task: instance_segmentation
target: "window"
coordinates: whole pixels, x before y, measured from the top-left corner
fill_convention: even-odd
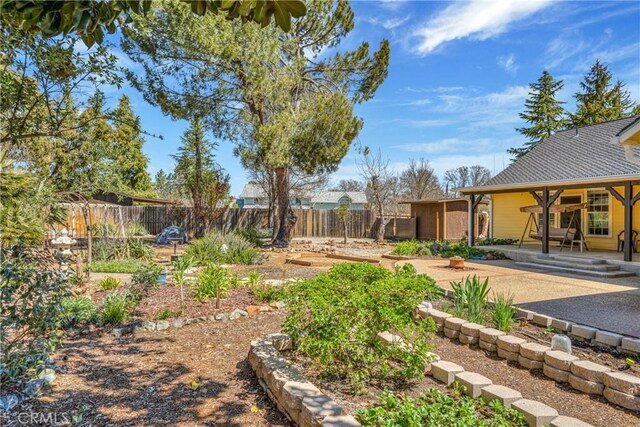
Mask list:
[[[587,190],[587,234],[597,236],[610,236],[609,219],[609,193],[605,190]]]

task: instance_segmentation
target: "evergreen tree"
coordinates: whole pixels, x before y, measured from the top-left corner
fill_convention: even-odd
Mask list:
[[[113,165],[119,180],[123,186],[130,189],[135,193],[145,192],[151,190],[151,180],[147,170],[148,159],[142,150],[145,141],[141,129],[139,117],[135,115],[129,99],[126,95],[122,95],[117,108],[109,115],[113,124],[113,137],[111,150]]]
[[[525,136],[528,140],[523,147],[515,148],[510,148],[507,152],[518,158],[532,150],[536,145],[556,132],[563,129],[569,124],[563,106],[564,102],[558,101],[555,95],[565,86],[561,80],[556,80],[545,70],[540,78],[536,82],[529,85],[529,96],[525,102],[525,111],[519,114],[520,118],[530,124],[530,126],[516,129],[519,133]]]
[[[576,113],[571,115],[571,121],[574,126],[585,126],[617,119],[627,116],[634,107],[633,101],[631,101],[629,92],[625,88],[625,84],[619,81],[612,85],[612,74],[606,65],[597,60],[588,73],[584,76],[583,80],[580,84],[581,91],[575,94],[577,108]]]
[[[194,214],[196,221],[196,237],[202,236],[208,229],[211,222],[223,214],[227,204],[229,185],[229,178],[220,166],[216,163],[214,154],[217,144],[206,139],[204,122],[197,116],[191,121],[191,125],[181,138],[182,146],[178,149],[178,154],[173,156],[176,161],[176,165],[174,173],[180,182],[184,185],[184,189],[189,195],[193,204]]]

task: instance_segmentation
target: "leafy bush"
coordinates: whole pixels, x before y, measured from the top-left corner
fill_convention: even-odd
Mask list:
[[[287,299],[289,295],[289,285],[275,286],[264,282],[260,282],[255,285],[249,287],[250,292],[261,302],[270,302],[283,301]]]
[[[131,282],[135,285],[140,285],[156,287],[160,282],[160,278],[164,271],[163,267],[159,265],[154,263],[148,264],[142,264],[131,277]]]
[[[249,242],[256,247],[260,247],[262,244],[262,239],[271,238],[271,230],[265,229],[263,230],[255,228],[239,228],[233,231],[233,235],[241,238]]]
[[[363,426],[381,427],[385,426],[404,426],[408,427],[431,426],[498,427],[527,427],[527,422],[523,415],[513,409],[506,409],[503,404],[495,400],[486,405],[482,399],[473,399],[467,396],[451,397],[435,388],[431,388],[429,392],[414,399],[407,396],[397,396],[387,390],[378,396],[379,404],[373,407],[362,410],[357,413],[356,417]]]
[[[431,251],[428,245],[428,242],[420,242],[416,240],[406,240],[398,243],[393,250],[393,254],[406,256],[411,255],[431,255]]]
[[[495,328],[502,331],[509,331],[513,327],[515,314],[517,309],[513,305],[513,295],[501,293],[494,293],[494,304],[491,316]]]
[[[90,298],[77,296],[79,297],[75,297],[65,298],[62,302],[62,309],[60,313],[60,319],[64,326],[69,326],[90,323],[96,320],[97,310],[95,303]]]
[[[289,313],[282,328],[292,336],[297,350],[309,356],[316,368],[324,375],[346,378],[356,392],[370,379],[402,379],[418,377],[423,374],[428,345],[427,322],[416,323],[413,316],[416,304],[426,299],[435,300],[441,296],[441,289],[437,287],[432,279],[423,275],[417,275],[414,267],[408,264],[392,272],[380,266],[375,266],[365,263],[343,263],[335,266],[329,271],[289,286]],[[411,349],[405,345],[384,345],[376,335],[383,331],[389,331],[400,336],[411,345]]]
[[[133,294],[127,290],[123,292],[113,292],[109,294],[103,299],[101,308],[100,317],[103,323],[110,324],[121,324],[130,318],[134,309],[137,304],[137,300]]]
[[[167,308],[162,308],[156,313],[155,318],[158,320],[165,320],[171,318],[179,317],[182,313],[182,310],[174,310]]]
[[[152,259],[154,255],[154,251],[153,247],[145,243],[139,239],[131,238],[123,239],[99,239],[94,242],[92,248],[92,258],[99,261],[120,260],[134,259],[148,261]]]
[[[241,237],[233,235],[223,235],[212,233],[200,239],[194,240],[188,247],[185,254],[193,259],[197,265],[204,266],[210,263],[241,264],[256,264],[261,262],[261,256],[259,250],[248,241]]]
[[[116,234],[116,228],[115,224],[107,222],[97,222],[92,224],[91,228],[92,236],[97,237],[114,237]]]
[[[149,233],[147,229],[142,225],[138,223],[130,223],[126,228],[126,235],[129,236],[145,236],[149,235]]]
[[[123,273],[132,274],[139,270],[139,268],[144,264],[140,261],[136,260],[114,260],[112,261],[94,261],[86,267],[86,271],[90,272],[115,273]]]
[[[456,316],[465,318],[476,323],[484,324],[485,311],[487,300],[487,296],[490,290],[488,286],[489,279],[487,277],[483,283],[478,276],[474,275],[473,277],[467,276],[463,282],[449,282],[454,291],[454,305],[456,312]]]
[[[488,238],[486,239],[477,241],[476,244],[481,246],[500,245],[513,245],[518,243],[519,241],[518,239],[504,238]]]
[[[227,270],[214,263],[210,263],[201,271],[193,288],[194,297],[198,302],[203,303],[207,302],[212,298],[216,297],[216,307],[219,307],[219,299],[226,296],[229,286],[230,276]]]
[[[4,248],[0,254],[0,343],[0,384],[31,378],[41,372],[60,339],[57,331],[61,325],[60,313],[63,300],[70,295],[69,284],[70,273],[60,272],[57,268],[58,263],[52,252],[45,250],[28,249],[20,246]]]
[[[99,286],[104,290],[112,290],[117,288],[120,284],[120,280],[110,276],[108,276],[104,278],[99,282]]]

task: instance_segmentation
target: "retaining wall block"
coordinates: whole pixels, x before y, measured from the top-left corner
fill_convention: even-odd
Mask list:
[[[487,386],[493,384],[491,380],[477,373],[463,371],[455,375],[455,381],[462,385],[464,388],[464,393],[475,399],[476,398],[480,397],[482,388]]]
[[[446,384],[447,386],[452,384],[455,380],[455,375],[459,373],[465,371],[463,367],[454,363],[446,361],[439,361],[431,364],[431,374],[436,380]]]
[[[501,402],[505,407],[509,408],[512,402],[522,399],[521,393],[516,390],[504,386],[492,384],[482,388],[481,395],[484,401],[488,403],[493,400],[497,400]]]
[[[606,372],[603,376],[603,382],[605,386],[627,394],[640,397],[640,377],[622,372]]]
[[[486,326],[475,323],[469,322],[461,325],[460,329],[461,333],[469,336],[479,338],[479,332],[480,330],[486,328],[484,327]]]
[[[480,338],[476,337],[464,334],[465,333],[460,332],[458,339],[460,343],[469,345],[478,343],[479,339]]]
[[[480,339],[478,344],[480,348],[490,352],[495,352],[497,351],[497,347],[495,343],[491,343]]]
[[[624,337],[621,342],[621,346],[617,349],[624,352],[628,352],[640,355],[640,338],[634,338]]]
[[[622,335],[611,332],[598,330],[596,333],[595,337],[592,341],[592,344],[606,346],[615,348],[620,345],[623,337]]]
[[[424,319],[428,317],[429,315],[429,309],[423,306],[419,306],[416,311],[417,316],[420,318]]]
[[[590,361],[584,360],[579,360],[572,363],[570,370],[572,374],[589,381],[600,383],[603,383],[603,378],[605,373],[611,371],[611,369],[607,367]]]
[[[547,327],[551,326],[552,318],[549,316],[538,313],[534,313],[533,318],[531,321],[533,323],[540,326]]]
[[[303,399],[299,425],[303,427],[320,427],[326,416],[337,416],[342,415],[342,408],[334,401],[326,395],[319,395],[317,396],[308,396]]]
[[[497,349],[497,354],[499,358],[505,359],[509,361],[518,362],[519,354],[518,352],[513,352],[503,349],[498,346]]]
[[[555,427],[593,427],[592,425],[582,421],[576,418],[564,416],[559,416],[550,422],[548,426]]]
[[[571,327],[574,324],[571,322],[559,319],[552,318],[551,325],[552,328],[557,331],[562,332],[566,332],[570,331]]]
[[[543,369],[543,363],[542,361],[530,359],[519,354],[518,359],[518,363],[523,367],[530,370],[538,370]]]
[[[353,416],[347,415],[340,415],[338,416],[328,416],[323,419],[321,426],[324,427],[361,427],[361,425]]]
[[[515,314],[515,318],[518,319],[527,320],[525,321],[530,321],[532,320],[535,313],[535,312],[529,310],[521,309],[523,308],[518,308]]]
[[[465,319],[461,319],[456,317],[449,317],[444,320],[444,327],[455,331],[460,331],[461,329],[462,324],[467,323],[469,322]]]
[[[557,382],[564,383],[568,382],[568,377],[571,372],[559,369],[545,363],[543,365],[543,371],[544,375],[556,381]]]
[[[575,324],[571,326],[571,330],[569,335],[575,339],[590,341],[594,338],[596,333],[599,330],[588,326]]]
[[[498,337],[506,334],[506,333],[493,328],[484,328],[479,330],[479,337],[481,341],[484,341],[491,344],[496,344],[497,339]]]
[[[445,326],[443,330],[444,334],[447,338],[454,339],[458,339],[460,335],[460,331],[459,330],[455,330],[448,328]]]
[[[444,322],[446,318],[452,317],[452,315],[451,314],[440,311],[438,310],[433,309],[429,310],[429,315],[434,321],[439,328],[440,329],[444,326]]]
[[[559,415],[557,411],[549,406],[537,401],[526,399],[521,399],[511,403],[511,408],[521,412],[525,417],[529,425],[533,427],[541,427],[544,425],[549,423]]]
[[[521,338],[510,335],[503,335],[498,337],[496,344],[498,348],[510,352],[515,353],[519,353],[521,345],[527,342],[527,341]]]
[[[559,350],[550,350],[544,353],[544,363],[558,370],[566,371],[570,371],[571,364],[579,359],[578,357]]]
[[[528,342],[520,345],[520,354],[524,357],[532,360],[541,362],[544,360],[544,356],[545,352],[551,350],[550,347],[535,343]]]
[[[599,382],[590,381],[583,378],[577,376],[569,372],[568,383],[575,389],[587,394],[591,394],[598,395],[603,393],[604,385]]]
[[[304,399],[310,397],[325,396],[318,388],[308,381],[301,382],[293,381],[289,381],[284,385],[280,396],[276,396],[279,401],[296,423],[301,424],[302,417],[301,413]]]
[[[630,395],[608,387],[606,387],[603,392],[604,397],[609,401],[624,408],[634,411],[640,412],[640,397]]]

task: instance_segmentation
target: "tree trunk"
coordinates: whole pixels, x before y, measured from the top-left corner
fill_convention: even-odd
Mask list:
[[[344,239],[343,243],[346,245],[347,243],[347,223],[345,220],[343,223]]]
[[[385,221],[384,209],[381,204],[378,209],[379,221],[378,229],[376,235],[375,241],[380,243],[384,241],[384,237],[385,227],[386,226]]]
[[[289,168],[275,168],[276,180],[277,196],[278,218],[278,231],[273,243],[274,246],[283,247],[288,247],[291,236],[291,230],[297,219],[290,206],[289,201]]]

